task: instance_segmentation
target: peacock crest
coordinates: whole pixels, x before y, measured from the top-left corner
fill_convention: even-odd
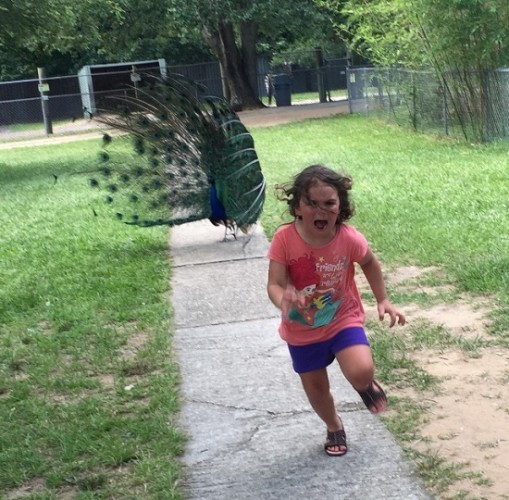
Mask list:
[[[254,140],[231,107],[222,99],[204,95],[201,87],[179,75],[162,78],[144,74],[143,85],[120,96],[108,97],[103,106],[99,121],[123,133],[117,136],[104,135],[99,168],[90,181],[91,186],[104,191],[105,200],[119,219],[126,223],[146,227],[157,225],[175,225],[208,218],[215,225],[221,224],[234,231],[239,228],[246,233],[257,221],[262,211],[265,195],[265,182],[254,146]]]

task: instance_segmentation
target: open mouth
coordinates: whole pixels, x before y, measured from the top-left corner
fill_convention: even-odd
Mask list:
[[[314,223],[314,225],[317,229],[322,230],[327,226],[327,221],[325,220],[315,220]]]

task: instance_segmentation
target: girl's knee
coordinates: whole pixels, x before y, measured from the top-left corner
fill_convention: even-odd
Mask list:
[[[345,377],[356,390],[365,390],[369,385],[373,379],[375,370],[373,361],[369,347],[363,345],[361,346],[354,346],[339,352],[336,356],[341,369]]]
[[[345,373],[345,376],[352,386],[358,391],[362,391],[366,390],[374,379],[374,368],[373,364],[370,365],[360,366],[348,375],[348,377]]]

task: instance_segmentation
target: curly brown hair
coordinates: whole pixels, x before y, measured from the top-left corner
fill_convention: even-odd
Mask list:
[[[349,197],[348,191],[352,188],[352,178],[347,175],[340,174],[321,164],[314,164],[306,168],[294,177],[293,182],[277,185],[275,189],[277,199],[287,202],[289,211],[292,216],[296,217],[296,209],[299,205],[302,198],[307,196],[310,188],[314,186],[318,182],[322,182],[331,186],[337,191],[340,203],[340,209],[337,220],[337,224],[340,224],[351,218],[354,214],[354,207]]]

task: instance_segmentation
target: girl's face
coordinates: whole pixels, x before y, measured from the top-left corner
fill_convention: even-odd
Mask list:
[[[307,286],[306,287],[299,291],[299,294],[305,297],[309,297],[312,296],[316,288],[316,284],[311,285]]]
[[[315,242],[320,244],[330,241],[335,233],[337,220],[340,208],[340,203],[338,194],[335,188],[328,184],[318,181],[308,190],[307,196],[303,196],[295,210],[296,215],[300,218],[300,227],[303,233],[304,238],[311,243]]]

